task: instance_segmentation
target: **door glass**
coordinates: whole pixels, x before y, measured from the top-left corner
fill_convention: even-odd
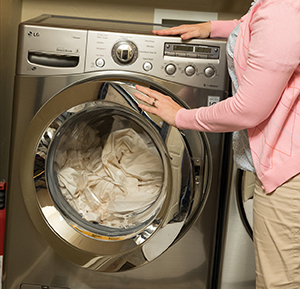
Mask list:
[[[105,104],[88,103],[84,109],[81,105],[65,113],[74,113],[58,130],[49,150],[47,168],[48,185],[53,198],[62,211],[67,213],[68,219],[72,215],[77,221],[81,218],[85,222],[108,228],[123,229],[133,229],[152,219],[160,208],[163,198],[161,194],[164,178],[164,169],[160,154],[151,136],[128,109],[115,106],[108,108]],[[80,112],[76,113],[77,108]]]

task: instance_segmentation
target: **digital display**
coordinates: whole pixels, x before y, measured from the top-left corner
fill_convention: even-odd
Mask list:
[[[211,53],[212,49],[208,47],[204,47],[198,46],[200,47],[195,47],[195,52],[206,53]]]
[[[192,53],[193,49],[193,46],[176,45],[173,46],[173,47],[174,52],[175,51],[191,51]]]
[[[172,43],[165,43],[164,51],[164,55],[174,57],[199,58],[197,59],[219,59],[220,49],[220,47],[207,45],[203,44],[198,44]]]

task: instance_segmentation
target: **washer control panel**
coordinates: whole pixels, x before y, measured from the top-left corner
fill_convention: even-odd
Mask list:
[[[182,84],[213,89],[223,89],[227,83],[226,79],[227,69],[225,53],[225,49],[226,41],[220,40],[204,39],[206,40],[195,39],[188,41],[183,41],[178,37],[159,36],[155,35],[129,34],[124,34],[112,32],[88,31],[88,40],[85,70],[88,72],[110,70],[121,70],[138,72],[168,80]]]
[[[148,33],[138,33],[139,25],[136,26],[137,32],[132,33],[111,31],[107,30],[103,31],[99,27],[77,28],[42,26],[30,24],[21,26],[21,32],[23,36],[19,49],[17,74],[38,75],[56,75],[103,72],[108,71],[126,71],[144,74],[151,77],[155,77],[180,84],[217,90],[227,89],[228,82],[226,56],[226,40],[194,39],[185,42],[178,36],[159,36]]]

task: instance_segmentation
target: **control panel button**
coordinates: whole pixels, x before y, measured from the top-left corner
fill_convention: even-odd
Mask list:
[[[187,53],[187,57],[192,58],[197,58],[197,54],[195,53]]]
[[[170,56],[176,56],[176,53],[174,52],[169,52],[167,51],[166,50],[165,55]]]
[[[208,57],[206,58],[211,59],[218,59],[218,55],[208,55]]]
[[[205,76],[209,78],[213,77],[216,73],[215,69],[213,67],[209,66],[205,68],[204,72]]]
[[[198,57],[196,58],[207,59],[208,57],[208,55],[204,55],[200,54],[196,56]]]
[[[181,57],[187,57],[187,54],[182,52],[176,52],[176,56]]]
[[[176,71],[176,66],[173,64],[168,64],[165,68],[166,73],[169,75],[173,75]]]
[[[100,68],[102,68],[105,64],[105,63],[104,59],[100,58],[98,58],[95,62],[96,66]]]
[[[191,76],[195,74],[195,67],[191,65],[188,65],[185,69],[185,73],[187,76]]]
[[[143,69],[146,71],[150,71],[152,68],[153,67],[151,63],[149,62],[145,62],[143,65]]]

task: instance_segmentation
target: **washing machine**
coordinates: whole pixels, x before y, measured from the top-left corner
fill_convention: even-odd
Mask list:
[[[92,289],[167,289],[212,288],[215,266],[215,248],[220,197],[226,187],[223,183],[222,172],[226,165],[224,161],[226,134],[208,134],[187,130],[182,131],[170,126],[161,119],[140,109],[134,94],[136,84],[147,86],[170,96],[182,106],[189,108],[212,105],[228,96],[228,81],[225,52],[225,40],[197,40],[183,41],[178,37],[165,37],[153,35],[151,31],[160,25],[46,15],[20,23],[17,67],[16,71],[12,137],[3,276],[3,289]]]

